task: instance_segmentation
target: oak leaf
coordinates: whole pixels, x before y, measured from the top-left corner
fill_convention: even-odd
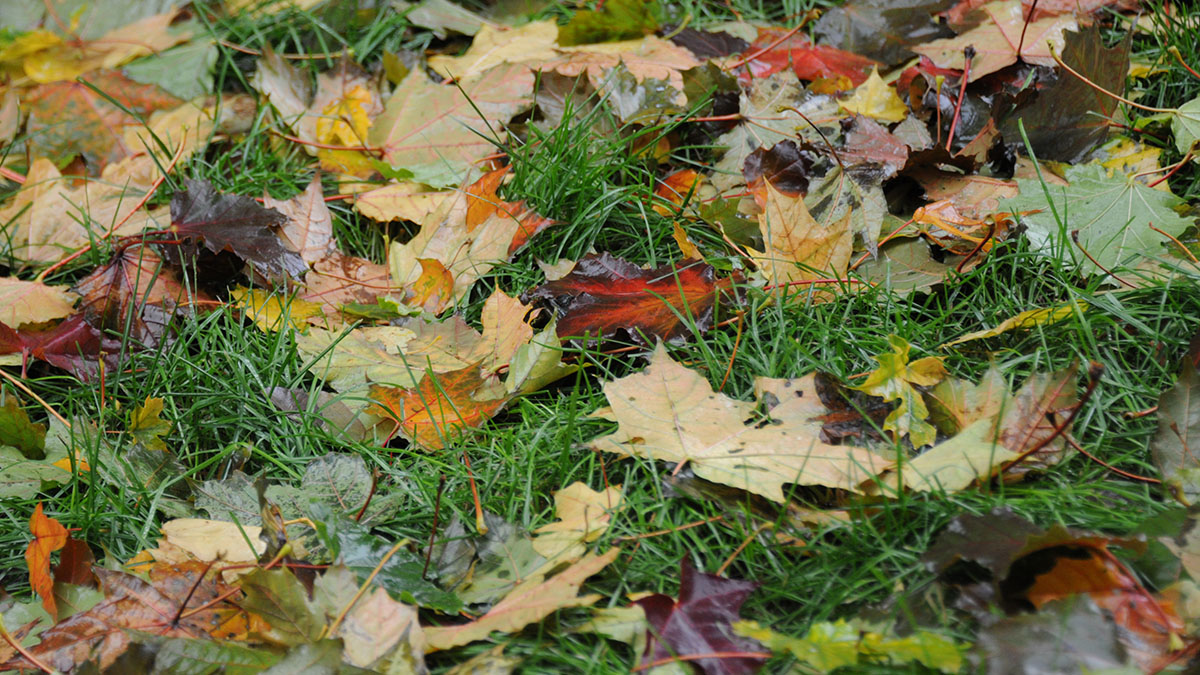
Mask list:
[[[595,415],[619,423],[618,431],[592,441],[591,447],[624,456],[638,456],[657,461],[677,462],[688,461],[697,476],[710,481],[740,488],[778,502],[785,502],[784,484],[818,485],[858,492],[858,486],[891,464],[866,449],[830,445],[820,440],[822,421],[817,418],[825,412],[813,385],[812,376],[789,380],[757,379],[756,390],[760,403],[775,404],[766,411],[771,424],[756,424],[755,405],[712,392],[711,386],[696,371],[688,370],[671,359],[661,345],[655,351],[646,370],[605,384],[604,392],[610,406]]]

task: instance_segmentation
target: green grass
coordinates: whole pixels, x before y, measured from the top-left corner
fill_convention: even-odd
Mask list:
[[[754,532],[742,505],[672,496],[667,487],[670,467],[643,460],[619,460],[590,451],[587,443],[613,426],[588,416],[605,404],[602,383],[643,369],[645,352],[610,354],[577,345],[565,349],[582,370],[549,389],[522,398],[460,446],[470,457],[484,508],[527,530],[553,521],[553,492],[575,481],[624,485],[628,506],[596,546],[602,550],[627,538],[723,516],[722,521],[625,543],[619,560],[586,586],[604,595],[598,606],[623,605],[629,592],[677,592],[677,567],[682,558],[711,573],[751,537],[726,574],[760,582],[742,614],[783,632],[800,635],[811,622],[850,616],[931,579],[918,559],[951,517],[1006,505],[1037,523],[1121,534],[1172,504],[1156,486],[1121,478],[1080,454],[1031,481],[944,494],[905,495],[858,510],[850,523],[801,533],[808,546],[788,548]],[[747,290],[745,323],[717,328],[700,339],[669,347],[672,358],[701,372],[712,384],[736,399],[753,400],[754,377],[790,377],[821,369],[844,379],[871,369],[893,333],[914,344],[914,357],[943,354],[952,375],[977,381],[992,364],[1015,386],[1031,374],[1094,361],[1106,366],[1101,383],[1075,423],[1075,438],[1093,454],[1124,471],[1154,477],[1146,444],[1156,428],[1155,416],[1127,419],[1125,413],[1149,408],[1172,382],[1189,339],[1200,327],[1200,290],[1191,278],[1120,293],[1074,276],[1015,238],[1000,244],[981,266],[929,292],[905,296],[871,288],[818,305],[801,295],[771,305],[760,291]],[[33,365],[24,381],[62,415],[103,428],[120,456],[130,410],[149,397],[162,397],[174,427],[167,439],[183,470],[145,488],[120,478],[81,481],[40,495],[47,512],[91,544],[106,565],[125,560],[156,542],[157,524],[172,516],[171,501],[202,481],[222,479],[235,469],[295,484],[309,461],[330,452],[355,452],[379,473],[379,493],[403,493],[403,507],[380,530],[421,543],[430,536],[440,475],[447,477],[440,518],[474,520],[468,477],[458,452],[422,453],[343,442],[324,430],[315,415],[284,416],[266,397],[272,387],[320,388],[287,332],[266,335],[228,308],[180,320],[174,341],[132,359],[133,373],[109,373],[102,388],[83,385],[44,365]],[[482,279],[461,312],[475,322],[488,290],[497,285],[513,296],[542,282],[535,261],[580,257],[592,248],[653,266],[678,258],[671,221],[656,214],[645,201],[659,167],[631,153],[634,134],[592,134],[597,125],[612,124],[603,108],[583,107],[560,126],[509,139],[514,178],[505,193],[560,221],[511,262]],[[426,48],[431,39],[390,11],[360,23],[335,24],[309,12],[288,11],[269,16],[223,20],[209,25],[215,35],[249,49],[330,53],[351,47],[360,63],[374,63],[384,51]],[[272,138],[262,117],[248,133],[192,159],[177,176],[210,180],[221,189],[248,195],[290,196],[311,180],[311,157]],[[634,657],[624,645],[569,631],[587,612],[571,609],[521,633],[499,638],[528,672],[623,672]],[[4,503],[0,513],[0,586],[21,598],[29,595],[23,553],[33,501]],[[1073,299],[1089,302],[1088,312],[1056,324],[938,351],[938,345],[1018,313]],[[343,251],[384,261],[387,235],[397,236],[343,206],[334,206],[335,229]],[[1176,105],[1200,92],[1200,81],[1175,67],[1146,84],[1143,100],[1153,105]],[[227,93],[245,91],[252,57],[222,48],[215,81]],[[805,12],[814,2],[734,2],[746,18],[780,19]],[[698,24],[729,17],[722,2],[681,2]],[[1173,43],[1195,57],[1188,31],[1139,43],[1151,58]],[[435,671],[492,647],[485,642],[429,657]],[[68,284],[104,260],[99,253],[57,273],[50,281]],[[1198,197],[1195,174],[1185,173],[1171,182],[1180,194]],[[718,239],[697,237],[716,260],[730,262]],[[92,467],[104,461],[95,442],[86,445]],[[969,642],[968,627],[950,624],[946,630]],[[314,71],[335,65],[330,59],[305,62]],[[788,661],[781,656],[769,668],[782,671]]]

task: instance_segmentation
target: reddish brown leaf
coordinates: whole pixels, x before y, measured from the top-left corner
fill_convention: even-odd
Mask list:
[[[908,146],[873,119],[859,115],[845,122],[844,147],[838,151],[841,161],[848,166],[864,164],[875,164],[882,167],[884,180],[894,177],[907,163],[909,152]]]
[[[497,413],[507,401],[503,388],[495,389],[497,382],[491,378],[485,379],[483,371],[477,365],[458,370],[439,374],[427,372],[416,388],[409,389],[371,386],[371,398],[377,403],[377,412],[395,423],[397,429],[416,444],[428,449],[440,449],[469,429],[478,427]]]
[[[99,568],[94,569],[105,598],[99,604],[43,631],[40,643],[29,650],[36,659],[62,672],[69,672],[86,661],[96,660],[101,671],[106,670],[129,646],[131,638],[129,630],[146,632],[165,637],[220,638],[245,633],[245,614],[227,601],[217,601],[230,590],[210,570],[211,565],[194,561],[177,565],[155,564],[149,570],[149,581],[127,573]],[[34,668],[22,657],[15,657],[0,668]]]
[[[710,328],[720,285],[714,282],[714,269],[707,264],[691,261],[680,264],[667,264],[652,270],[644,270],[627,261],[603,253],[582,258],[570,274],[563,278],[543,285],[523,295],[521,301],[542,300],[560,312],[557,330],[559,337],[612,337],[624,331],[637,341],[656,338],[667,340],[681,339],[692,332],[684,317],[690,317],[698,331]]]
[[[86,543],[72,538],[68,538],[60,556],[59,564],[54,568],[54,584],[64,583],[83,586],[96,586],[96,580],[91,567],[95,561],[93,553]]]
[[[117,356],[122,345],[117,341],[104,336],[99,330],[87,323],[82,314],[75,314],[49,329],[13,331],[10,327],[0,324],[0,353],[21,353],[45,361],[70,372],[81,380],[87,381],[97,374],[102,360],[110,371],[118,366]]]
[[[258,272],[270,277],[288,275],[299,278],[309,267],[298,253],[285,247],[276,231],[287,222],[287,217],[274,210],[264,208],[248,197],[219,193],[208,181],[186,180],[186,190],[175,193],[171,202],[172,232],[186,243],[178,247],[190,258],[195,256],[197,242],[202,242],[206,248],[214,253],[230,251],[247,263],[253,264]]]
[[[56,520],[45,516],[41,502],[39,502],[30,518],[29,526],[34,538],[27,546],[25,557],[29,572],[30,584],[33,589],[42,599],[42,604],[51,617],[57,617],[57,610],[53,592],[53,580],[50,569],[50,559],[51,553],[60,549],[66,544],[68,536],[67,530]]]
[[[125,330],[127,318],[132,314],[132,336],[142,344],[155,344],[165,326],[162,320],[170,315],[177,305],[187,301],[187,293],[172,269],[163,267],[161,258],[148,246],[133,246],[117,252],[109,263],[96,269],[72,289],[84,297],[79,309],[89,323],[101,329],[121,332]],[[145,311],[154,306],[158,311]]]
[[[862,85],[873,68],[881,65],[874,60],[832,47],[812,44],[808,39],[801,36],[794,35],[747,62],[749,78],[744,70],[739,70],[739,78],[744,81],[753,78],[763,78],[790,67],[801,80],[811,80],[843,76],[851,80],[854,86]],[[746,52],[756,53],[776,42],[786,31],[778,28],[761,28],[756,40]]]
[[[702,31],[691,28],[684,28],[680,30],[676,27],[664,26],[663,29],[669,36],[670,41],[691,51],[697,58],[704,59],[727,56],[744,52],[749,46],[749,42],[722,31]]]
[[[681,563],[681,581],[678,601],[660,593],[636,601],[644,610],[651,627],[649,644],[642,665],[677,656],[762,652],[761,648],[755,640],[735,636],[730,623],[739,619],[741,605],[758,584],[754,582],[729,579],[696,571],[685,558]],[[766,660],[760,658],[723,656],[711,658],[700,658],[689,661],[707,675],[752,673],[757,672]]]

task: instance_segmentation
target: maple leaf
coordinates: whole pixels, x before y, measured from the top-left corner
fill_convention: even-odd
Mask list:
[[[840,106],[847,111],[889,123],[903,120],[908,114],[908,110],[894,88],[883,81],[876,69],[872,69],[870,74],[862,84],[857,87],[849,97],[840,101]]]
[[[617,432],[593,440],[590,447],[624,456],[639,456],[658,461],[677,462],[688,461],[698,477],[752,492],[777,502],[785,501],[783,484],[820,485],[852,491],[891,463],[865,449],[830,445],[820,440],[822,422],[818,418],[824,411],[810,376],[790,380],[756,379],[756,393],[761,402],[779,402],[767,411],[771,424],[754,424],[756,405],[715,393],[705,379],[672,360],[661,345],[655,351],[646,370],[603,385],[610,408],[595,415],[619,423]]]
[[[747,186],[751,190],[759,190],[763,181],[769,182],[776,191],[790,196],[801,195],[807,191],[809,184],[809,178],[813,169],[814,159],[811,152],[801,150],[793,141],[788,140],[777,143],[769,149],[759,148],[748,155],[743,166],[743,173]]]
[[[428,59],[428,66],[439,74],[452,79],[459,79],[477,76],[499,65],[526,62],[548,61],[559,55],[556,49],[559,28],[555,19],[534,21],[512,29],[499,26],[484,25],[475,37],[467,51],[460,56],[434,55]]]
[[[343,306],[357,304],[375,304],[380,297],[399,292],[399,288],[391,285],[389,268],[366,259],[346,255],[336,250],[329,255],[314,263],[305,276],[305,289],[298,297],[303,300],[320,304],[326,315],[338,316]]]
[[[117,357],[121,349],[121,343],[104,335],[86,321],[82,315],[76,314],[47,329],[15,331],[0,323],[0,353],[17,353],[43,360],[69,372],[85,382],[97,375],[103,362],[105,368],[111,370],[118,367]]]
[[[430,647],[436,650],[448,649],[486,638],[493,631],[514,632],[563,608],[591,605],[601,598],[598,594],[577,595],[583,582],[615,560],[620,552],[620,548],[613,548],[600,555],[590,554],[548,579],[542,574],[535,574],[513,588],[504,599],[475,621],[455,626],[425,627],[424,631]]]
[[[493,138],[499,142],[502,125],[531,105],[534,76],[527,66],[503,65],[460,80],[455,84],[436,84],[420,69],[414,69],[393,93],[383,112],[369,128],[369,145],[383,148],[383,160],[392,166],[412,172],[414,181],[437,187],[459,184],[473,162],[494,150]]]
[[[748,41],[724,31],[703,31],[692,28],[674,28],[667,26],[667,31],[670,41],[677,45],[687,48],[699,59],[708,59],[742,53],[751,45]]]
[[[533,549],[547,561],[539,570],[547,571],[566,562],[574,562],[586,553],[586,544],[596,541],[607,530],[613,516],[624,508],[621,485],[611,486],[600,492],[594,491],[582,482],[576,482],[554,493],[555,511],[559,520],[535,530],[536,537],[530,542]]]
[[[755,653],[761,651],[759,643],[752,639],[736,636],[730,624],[740,619],[740,609],[745,600],[759,585],[755,582],[731,579],[696,571],[685,557],[680,564],[680,586],[678,600],[662,594],[657,594],[635,601],[646,612],[651,638],[641,665],[670,661],[675,657],[721,654],[719,658],[698,658],[688,661],[708,675],[752,673],[759,671],[766,657],[741,656],[729,657],[733,653]]]
[[[26,323],[40,323],[65,317],[74,311],[74,297],[61,287],[50,286],[40,282],[25,281],[10,277],[0,277],[0,322],[16,329]]]
[[[289,200],[276,200],[268,195],[264,197],[263,206],[283,214],[288,220],[281,226],[280,235],[307,263],[312,264],[328,257],[336,251],[336,243],[333,238],[332,227],[332,216],[324,199],[321,182],[319,175],[315,175],[304,192]]]
[[[14,448],[20,452],[22,456],[32,459],[41,459],[44,455],[46,425],[33,423],[28,414],[22,407],[19,399],[7,389],[0,389],[0,438],[4,439],[3,444]]]
[[[790,68],[801,80],[846,77],[854,87],[865,81],[868,73],[877,63],[871,58],[826,45],[814,45],[806,37],[793,35],[779,41],[786,31],[778,28],[760,28],[757,38],[748,50],[756,56],[746,63],[746,70],[738,74],[743,83],[749,78],[763,78]],[[771,45],[767,52],[760,51]]]
[[[611,0],[598,10],[577,10],[569,22],[559,29],[559,44],[566,46],[579,45],[632,39],[654,32],[658,26],[650,5],[642,0]]]
[[[778,653],[786,652],[820,672],[829,672],[846,667],[865,667],[882,662],[895,666],[915,662],[946,673],[959,673],[963,664],[962,647],[946,636],[919,628],[904,637],[897,636],[893,630],[855,619],[851,621],[821,622],[812,625],[803,638],[787,636],[763,627],[752,621],[739,621],[732,624],[735,634],[757,640]]]
[[[163,265],[163,261],[149,246],[135,245],[118,249],[108,263],[97,268],[76,284],[73,290],[83,296],[80,308],[81,313],[90,324],[101,329],[123,332],[126,328],[126,321],[132,319],[130,334],[143,345],[154,345],[162,335],[167,321],[178,305],[189,303],[190,299],[209,300],[208,296],[201,293],[191,294],[178,279],[174,270]]]
[[[703,332],[711,326],[719,289],[727,284],[715,284],[713,267],[703,263],[667,264],[651,270],[642,269],[627,261],[603,253],[582,258],[568,276],[535,288],[522,296],[524,300],[543,300],[561,313],[556,331],[560,338],[589,336],[608,338],[625,331],[633,339],[643,343],[650,336],[666,340],[679,340],[696,331]]]
[[[147,397],[143,405],[135,408],[131,411],[128,429],[133,438],[146,449],[165,452],[167,447],[161,436],[170,433],[173,424],[169,421],[161,419],[164,401],[160,398]]]
[[[158,563],[148,567],[148,580],[123,572],[94,567],[104,599],[98,604],[42,631],[41,642],[27,650],[38,660],[62,672],[69,672],[86,662],[94,660],[102,670],[109,668],[131,645],[133,632],[139,631],[164,637],[219,638],[237,634],[247,622],[245,615],[221,598],[228,597],[230,589],[209,574],[210,564],[194,561],[175,565]],[[34,668],[22,656],[0,664],[0,668]]]
[[[29,573],[30,585],[41,598],[43,606],[51,617],[57,617],[57,611],[53,588],[53,579],[50,574],[50,554],[60,549],[65,545],[69,536],[66,529],[57,520],[44,515],[42,504],[39,500],[28,524],[34,539],[26,547],[25,558]]]
[[[759,217],[759,227],[764,243],[764,252],[751,251],[763,275],[774,285],[781,286],[831,276],[838,278],[843,276],[848,266],[853,242],[853,233],[850,228],[850,210],[846,211],[839,220],[826,224],[818,223],[810,213],[802,197],[782,194],[769,182],[755,193],[755,199],[761,203],[763,210]]]
[[[495,379],[485,375],[478,366],[469,366],[462,369],[439,374],[427,372],[415,388],[398,389],[372,385],[371,397],[376,403],[377,413],[394,422],[395,428],[421,447],[434,450],[441,449],[469,429],[480,426],[498,412],[508,402],[508,395]]]
[[[947,36],[948,31],[938,25],[933,15],[949,7],[954,0],[852,0],[844,4],[825,11],[813,27],[813,34],[819,42],[895,66],[911,57],[911,46]]]
[[[967,81],[972,82],[1015,63],[1020,60],[1033,65],[1055,66],[1052,53],[1061,51],[1065,43],[1064,31],[1077,29],[1077,23],[1073,16],[1058,16],[1027,22],[1020,0],[1002,0],[984,5],[979,9],[988,18],[977,27],[955,37],[936,40],[910,48],[913,52],[931,59],[938,67],[962,71],[967,66],[963,50],[969,46],[974,48],[976,56],[971,60]]]
[[[886,401],[899,400],[899,404],[885,420],[883,429],[895,432],[898,439],[907,434],[914,447],[918,448],[933,443],[936,437],[936,429],[926,421],[930,414],[923,398],[914,386],[934,386],[947,375],[941,357],[926,357],[909,363],[910,344],[901,337],[893,335],[888,338],[893,351],[875,357],[881,366],[870,373],[865,381],[854,389],[882,398]]]
[[[1073,14],[1083,23],[1088,23],[1092,15],[1107,7],[1122,11],[1135,10],[1140,7],[1140,0],[1037,0],[1021,0],[1024,14],[1032,21],[1063,14]],[[961,0],[945,13],[949,25],[956,30],[968,29],[978,24],[982,20],[981,13],[974,11],[992,0]]]
[[[55,36],[45,40],[45,32],[38,36],[41,41],[39,48],[23,56],[23,70],[28,77],[37,83],[49,83],[64,80],[73,80],[78,76],[96,69],[111,69],[135,58],[166,49],[176,44],[187,41],[191,36],[190,31],[180,29],[177,23],[182,10],[174,9],[164,13],[143,17],[123,26],[115,28],[92,40],[74,40],[68,43]]]
[[[1183,365],[1182,373],[1176,383],[1160,395],[1158,429],[1150,444],[1150,449],[1153,461],[1166,484],[1172,487],[1176,498],[1186,504],[1194,503],[1200,490],[1200,463],[1191,451],[1190,447],[1200,447],[1200,405],[1196,404],[1195,392],[1200,384],[1200,377],[1194,364],[1190,360]]]
[[[267,99],[285,125],[298,129],[300,120],[304,116],[313,97],[313,88],[309,77],[278,54],[268,45],[264,45],[262,57],[257,61],[257,68],[251,80],[251,85]]]
[[[27,129],[31,156],[66,159],[77,154],[83,157],[91,173],[96,176],[108,164],[144,150],[141,146],[129,147],[125,142],[124,129],[142,125],[135,115],[147,116],[153,111],[177,106],[182,102],[156,86],[137,83],[114,71],[103,71],[84,76],[81,82],[57,82],[40,85],[29,91],[24,98],[28,116]],[[131,112],[127,112],[100,95],[97,90],[103,92]]]
[[[1103,167],[1091,164],[1068,167],[1065,172],[1068,186],[1043,186],[1038,180],[1018,179],[1020,194],[1004,205],[1020,214],[1033,249],[1059,259],[1068,258],[1089,274],[1108,274],[1111,269],[1162,256],[1168,237],[1179,237],[1193,222],[1174,211],[1184,201],[1169,193],[1153,189],[1124,174],[1109,177]],[[1069,228],[1059,226],[1060,219],[1069,223]],[[1109,276],[1108,283],[1118,283]]]
[[[1018,128],[1018,121],[1023,126],[1028,141],[1037,157],[1064,162],[1079,162],[1107,137],[1112,118],[1118,107],[1117,100],[1096,90],[1095,86],[1122,96],[1124,92],[1132,36],[1111,48],[1105,48],[1098,26],[1085,31],[1065,31],[1061,57],[1063,62],[1087,80],[1061,70],[1055,70],[1049,85],[1032,88],[1032,99],[1016,107],[1001,124],[1001,130],[1007,143],[1025,143]]]
[[[275,230],[287,222],[286,216],[276,211],[264,208],[248,197],[219,193],[209,182],[186,179],[186,190],[176,192],[171,201],[171,232],[187,242],[181,249],[188,257],[196,256],[196,241],[202,242],[206,248],[214,253],[230,251],[243,260],[254,265],[257,271],[272,276],[290,275],[296,278],[308,268],[299,254],[284,245]]]
[[[842,162],[849,166],[864,165],[881,168],[884,180],[892,178],[907,164],[910,147],[873,119],[856,114],[847,126],[844,142],[844,147],[838,150]]]

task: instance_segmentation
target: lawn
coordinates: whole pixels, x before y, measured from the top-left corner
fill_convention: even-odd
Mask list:
[[[634,93],[594,86],[561,73],[543,74],[529,105],[463,137],[481,148],[471,162],[389,162],[397,137],[373,135],[396,117],[386,91],[452,86],[424,76],[438,60],[467,53],[474,38],[403,3],[318,3],[308,8],[231,9],[208,1],[177,18],[191,33],[154,51],[202,46],[178,62],[148,63],[159,55],[118,63],[137,82],[153,82],[217,119],[200,138],[125,97],[126,92],[63,80],[133,119],[144,149],[126,149],[148,163],[147,229],[104,237],[126,207],[114,206],[98,217],[99,196],[72,192],[74,208],[60,207],[56,218],[84,233],[69,242],[21,249],[18,225],[40,215],[30,195],[36,174],[62,190],[83,190],[33,161],[49,155],[56,173],[88,176],[87,185],[139,180],[134,171],[117,179],[100,169],[126,158],[98,157],[86,137],[49,139],[72,122],[47,125],[23,75],[33,57],[11,47],[31,44],[19,10],[0,9],[0,63],[19,94],[22,113],[4,152],[0,185],[0,278],[79,290],[79,283],[125,254],[143,282],[113,311],[95,297],[112,298],[115,281],[69,312],[0,329],[0,618],[30,649],[39,641],[24,631],[42,611],[26,554],[36,507],[68,529],[106,571],[128,569],[129,560],[222,568],[226,561],[194,552],[167,554],[160,530],[167,521],[192,517],[224,522],[220,537],[233,537],[248,525],[276,534],[259,564],[311,590],[315,578],[333,578],[339,547],[354,574],[340,615],[303,636],[269,628],[284,621],[262,604],[284,592],[266,583],[235,596],[248,624],[225,635],[254,657],[219,651],[215,663],[256,662],[294,672],[301,660],[323,663],[323,672],[417,668],[404,646],[365,662],[318,655],[359,600],[353,588],[381,570],[393,605],[420,605],[419,622],[431,636],[485,614],[512,589],[501,569],[515,569],[518,577],[543,563],[519,557],[530,553],[530,534],[568,517],[555,496],[576,482],[597,493],[610,505],[602,525],[584,525],[576,552],[540,574],[618,550],[555,610],[424,656],[430,672],[447,672],[474,656],[499,662],[495,647],[519,672],[626,672],[644,662],[632,638],[645,640],[646,624],[615,611],[648,594],[678,597],[683,562],[700,572],[754,582],[739,615],[797,640],[792,648],[764,640],[745,651],[770,654],[764,672],[825,672],[803,649],[825,650],[809,630],[841,619],[876,622],[869,625],[886,639],[937,635],[964,655],[962,672],[977,667],[967,655],[989,658],[997,669],[1004,650],[1052,648],[998,629],[980,638],[989,610],[964,608],[965,584],[926,556],[950,523],[964,515],[995,523],[999,540],[1004,508],[1052,534],[1040,545],[1024,535],[1006,555],[1061,556],[1021,575],[1063,587],[1054,598],[1079,592],[1078,573],[1043,574],[1078,552],[1112,561],[1104,590],[1167,606],[1174,599],[1180,622],[1167,649],[1129,661],[1111,636],[1088,648],[1062,619],[1057,634],[1063,645],[1121,653],[1105,666],[1184,665],[1195,653],[1198,613],[1188,604],[1186,543],[1168,551],[1155,537],[1184,534],[1196,460],[1187,452],[1194,413],[1180,417],[1178,462],[1155,462],[1160,396],[1180,379],[1180,363],[1197,358],[1200,290],[1194,258],[1200,172],[1177,140],[1195,121],[1173,110],[1200,95],[1200,79],[1183,63],[1199,64],[1200,10],[1152,1],[1136,16],[1119,8],[1099,9],[1097,45],[1115,52],[1127,46],[1136,77],[1116,76],[1131,104],[1113,102],[1111,136],[1064,162],[1029,162],[1038,142],[1034,113],[1001,121],[1002,107],[971,109],[996,115],[1008,159],[952,171],[999,181],[1022,158],[1018,190],[958,221],[922,220],[922,169],[950,174],[948,157],[905,166],[873,185],[887,201],[870,234],[846,233],[852,264],[832,271],[813,259],[778,269],[758,197],[809,211],[821,179],[816,170],[847,173],[840,155],[860,128],[841,124],[854,118],[830,96],[836,116],[801,136],[795,165],[779,166],[769,143],[757,154],[767,165],[756,184],[738,163],[733,188],[721,188],[721,137],[737,127],[737,90],[752,86],[721,74],[674,99],[631,102],[644,75],[625,58]],[[1029,438],[1006,449],[982,437],[971,447],[1010,452],[957,485],[897,489],[896,471],[967,432],[970,421],[934,428],[911,406],[938,401],[938,384],[1002,383],[1001,407],[1028,405]],[[211,227],[243,216],[261,233],[281,229],[248,199],[295,200],[320,176],[308,209],[327,207],[337,252],[380,267],[351,313],[328,305],[284,270],[295,255],[270,234],[271,244]],[[682,463],[648,458],[649,433],[627,434],[634,413],[692,449],[717,445],[713,435],[732,431],[701,403],[679,401],[723,395],[749,447],[798,454],[807,444],[859,450],[879,465],[855,479],[797,481],[793,472],[766,479],[771,489],[701,460]],[[499,259],[415,266],[435,249],[411,250],[420,222],[474,202],[451,204],[473,188],[484,169],[509,167],[500,190],[480,199],[516,213],[517,205],[554,222]],[[805,14],[830,7],[814,0],[681,0],[654,4],[653,25],[631,29],[661,37],[736,21],[788,29],[802,23],[825,43],[832,29]],[[621,283],[606,276],[583,298],[566,284],[538,290],[564,272],[552,267],[602,252],[656,273],[633,283],[642,300],[614,299],[615,309],[588,310],[587,302]],[[289,125],[279,82],[320,86],[323,76],[363,85],[371,138],[360,138],[350,94],[325,100],[348,111],[326,112],[310,139],[302,121]],[[195,638],[140,626],[133,640],[145,648],[91,655],[109,667],[118,658],[142,672],[215,672],[194,652],[172,667],[165,641]],[[762,378],[801,382],[817,371],[846,404],[824,420],[791,418]],[[576,16],[593,2],[462,2],[490,25],[553,21],[582,26]],[[847,672],[954,670],[929,654],[931,641],[910,649],[922,656],[907,657],[898,646],[871,652],[857,636],[868,624],[854,624]],[[87,575],[57,579],[59,621],[115,596]],[[41,332],[77,316],[96,326],[108,356],[101,360],[71,334],[69,348],[40,341]],[[408,330],[378,363],[349,352],[357,330]],[[1059,610],[1005,586],[991,619],[1040,608],[1052,626]],[[949,346],[950,342],[1035,309],[1066,309],[1024,326]],[[673,363],[698,375],[698,387],[662,398],[644,373],[671,372],[663,391],[684,380]],[[705,672],[748,672],[763,660],[715,656],[699,660]],[[985,84],[1021,102],[1022,87],[981,78],[970,90],[977,106],[992,105]],[[1137,247],[1124,234],[1145,219],[1177,234]],[[167,274],[177,286],[164,323],[143,311],[164,297],[152,288]],[[367,369],[403,361],[406,345],[447,344],[445,357],[458,366],[436,367],[440,347],[412,348],[409,364],[376,378]],[[882,418],[898,406],[870,396],[890,387],[912,397],[898,427]],[[942,130],[940,106],[927,104],[920,118],[904,90],[904,120]],[[1020,398],[1060,374],[1064,404]],[[479,93],[461,118],[498,114],[489,88],[463,89]],[[900,263],[900,245],[928,249],[915,283]],[[877,373],[895,364],[896,344],[912,347],[896,369],[923,363],[939,374]],[[36,451],[19,450],[18,434],[38,423],[50,429]],[[655,654],[688,653],[656,625]],[[800,173],[809,206],[802,197],[768,191]],[[365,197],[384,185],[420,185],[390,201]],[[663,182],[678,170],[697,170],[705,181],[675,184],[678,195]],[[606,15],[629,23],[635,2],[610,0]],[[959,103],[959,75],[942,75],[947,90],[927,95]],[[836,75],[803,81],[813,91],[819,85],[854,90]],[[684,288],[698,269],[717,280],[700,292]],[[808,435],[788,446],[770,433],[793,427]],[[891,86],[911,52],[879,70]],[[399,111],[438,105],[425,89]],[[200,216],[183,218],[180,194],[193,194]],[[546,328],[575,318],[589,329],[566,334]],[[873,115],[884,134],[900,136],[899,121]],[[284,54],[275,84],[265,83],[264,66]],[[1095,208],[1116,185],[1116,215]],[[758,120],[768,139],[771,117],[789,115],[781,106]],[[829,221],[869,212],[861,200]],[[596,629],[595,616],[634,623]],[[773,46],[782,29],[741,54]],[[1121,538],[1150,537],[1149,553]],[[988,568],[966,545],[954,553]],[[596,21],[609,38],[621,29]]]

